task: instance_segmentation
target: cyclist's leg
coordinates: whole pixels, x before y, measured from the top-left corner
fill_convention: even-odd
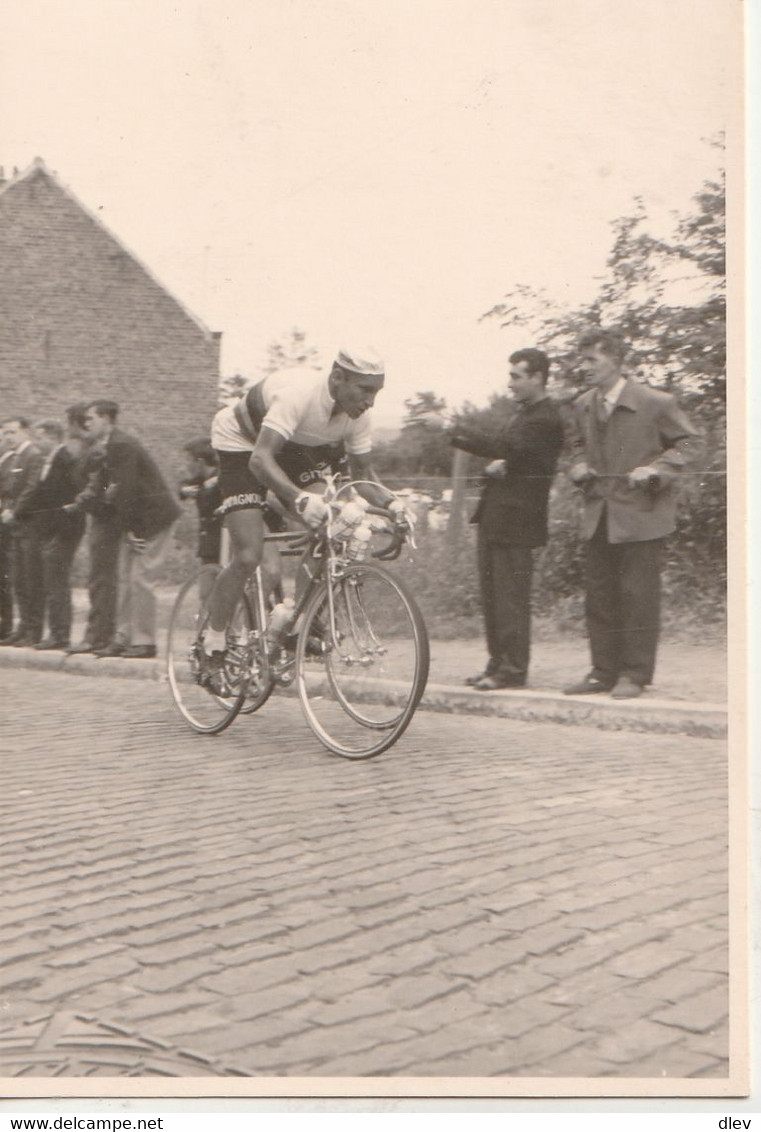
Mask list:
[[[262,561],[265,528],[261,508],[253,507],[232,511],[226,515],[224,522],[230,536],[231,548],[231,561],[220,573],[216,580],[209,602],[209,620],[211,628],[216,632],[223,631],[232,617],[246,582]]]
[[[212,639],[222,633],[232,618],[246,582],[262,560],[264,529],[262,509],[267,491],[251,473],[248,466],[250,452],[218,450],[219,466],[219,492],[222,499],[218,512],[221,516],[230,542],[230,560],[218,576],[209,600],[209,623]],[[214,649],[220,648],[220,644],[214,640]]]

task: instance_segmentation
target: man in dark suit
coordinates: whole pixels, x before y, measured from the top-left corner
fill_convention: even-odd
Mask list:
[[[565,688],[566,694],[591,694],[610,691],[615,698],[636,698],[653,679],[660,624],[660,590],[662,553],[665,537],[675,530],[678,482],[685,465],[698,454],[698,435],[671,395],[626,377],[621,371],[626,351],[620,336],[601,329],[583,335],[579,347],[587,382],[592,388],[574,401],[571,435],[572,463],[569,476],[585,493],[581,534],[586,543],[586,616],[593,668],[582,680]]]
[[[3,639],[0,644],[27,647],[36,644],[42,636],[43,616],[43,591],[42,568],[31,511],[31,506],[43,463],[42,453],[32,444],[29,421],[21,416],[5,421],[3,428],[4,434],[14,453],[10,471],[11,482],[1,518],[2,522],[11,532],[12,543],[11,558],[12,587],[19,620],[16,629]]]
[[[542,350],[522,349],[510,355],[510,389],[517,408],[506,423],[491,430],[474,429],[464,424],[455,425],[450,438],[454,446],[493,460],[486,470],[486,482],[472,521],[478,523],[478,560],[489,660],[484,672],[465,681],[481,691],[522,686],[526,684],[530,654],[531,587],[534,549],[546,543],[548,532],[548,496],[563,442],[563,429],[559,409],[545,392],[550,362]]]
[[[73,560],[84,530],[85,521],[83,515],[67,513],[64,509],[77,495],[76,461],[64,442],[64,427],[54,419],[36,423],[34,430],[35,443],[45,458],[39,480],[29,504],[43,575],[44,609],[47,614],[48,636],[34,646],[39,650],[65,649],[69,647],[72,616],[70,574]]]
[[[13,628],[13,602],[11,569],[12,555],[12,537],[10,525],[0,521],[0,642],[11,636]],[[10,501],[14,452],[10,439],[6,437],[0,426],[0,516],[6,507],[5,501]]]
[[[181,511],[154,461],[137,439],[115,426],[119,408],[113,401],[96,400],[87,409],[88,430],[93,439],[104,444],[102,475],[104,498],[114,509],[122,534],[119,562],[119,595],[115,638],[107,648],[96,651],[96,655],[146,659],[156,657],[156,581],[171,545],[171,531]]]
[[[79,492],[72,504],[66,505],[65,512],[85,512],[90,516],[87,540],[89,564],[88,583],[89,609],[84,639],[65,650],[70,654],[86,654],[110,647],[115,633],[118,589],[117,584],[118,561],[122,534],[114,506],[106,501],[103,468],[105,459],[104,442],[95,440],[89,436],[87,421],[88,402],[78,402],[67,409],[67,446],[74,459],[73,473]]]

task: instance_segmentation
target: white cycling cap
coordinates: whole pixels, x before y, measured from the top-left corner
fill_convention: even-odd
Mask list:
[[[344,370],[361,375],[374,376],[385,376],[384,362],[375,350],[369,347],[364,347],[360,349],[351,349],[343,348],[339,350],[336,356],[336,363]]]

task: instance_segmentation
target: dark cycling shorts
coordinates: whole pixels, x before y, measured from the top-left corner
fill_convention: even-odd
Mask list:
[[[219,473],[218,484],[222,502],[218,510],[222,517],[232,512],[250,509],[270,510],[265,503],[267,488],[259,482],[249,469],[250,452],[240,451],[229,452],[217,450],[219,461]],[[312,447],[307,447],[286,442],[276,457],[278,464],[295,485],[303,490],[326,475],[337,472],[344,474],[349,466],[342,443]]]

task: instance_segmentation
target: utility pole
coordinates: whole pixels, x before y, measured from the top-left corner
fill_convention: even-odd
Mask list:
[[[450,546],[456,546],[461,538],[464,523],[466,479],[469,462],[469,454],[461,449],[455,449],[451,477],[451,484],[452,492],[449,521],[447,527],[447,541]]]

